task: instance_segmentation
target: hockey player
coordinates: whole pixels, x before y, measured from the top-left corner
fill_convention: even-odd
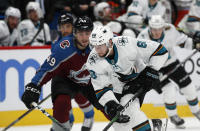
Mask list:
[[[111,15],[112,13],[112,11],[110,5],[106,2],[101,2],[97,4],[94,8],[94,14],[96,18],[96,21],[94,21],[94,25],[106,25],[110,27],[113,32],[117,35],[124,35],[128,36],[127,35],[132,37],[136,37],[136,32],[135,34],[134,30],[128,29],[125,24],[127,19],[126,14],[121,16],[120,16],[114,20],[113,20]],[[133,23],[139,19],[133,20],[134,21],[130,21]]]
[[[104,107],[105,111],[111,119],[119,112],[121,111],[128,100],[132,98],[137,91],[141,88],[143,89],[143,93],[130,104],[125,109],[124,113],[120,115],[116,122],[112,125],[116,131],[128,131],[132,130],[141,131],[151,131],[150,125],[146,116],[140,109],[140,105],[142,104],[145,93],[155,87],[159,81],[158,74],[158,70],[163,66],[166,61],[168,57],[167,50],[159,43],[142,39],[137,39],[127,36],[123,36],[113,37],[113,34],[109,27],[105,26],[99,26],[94,28],[90,36],[90,43],[93,48],[88,58],[86,66],[90,72],[92,78],[91,81],[96,92],[97,99],[98,99],[100,104]]]
[[[28,19],[21,21],[18,27],[19,37],[18,45],[22,45],[24,46],[26,45],[37,46],[35,45],[39,46],[47,44],[51,44],[50,32],[49,27],[46,23],[44,23],[42,12],[38,2],[29,2],[26,7],[26,11]]]
[[[165,17],[167,22],[171,22],[171,17],[167,16],[168,14],[168,12],[166,12],[166,7],[163,5],[162,5],[161,1],[155,0],[133,0],[132,4],[128,7],[128,11],[127,9],[128,15],[129,17],[134,17],[138,15],[142,16],[145,20],[145,23],[149,22],[148,21],[148,19],[150,19],[152,15],[161,15],[164,19]],[[131,18],[133,19],[135,18]]]
[[[17,41],[18,32],[17,32],[16,28],[17,28],[19,21],[20,23],[21,14],[19,10],[19,9],[12,7],[8,7],[6,11],[5,12],[5,20],[0,21],[0,46],[11,46],[16,45]]]
[[[74,36],[71,34],[61,39],[55,43],[51,54],[45,61],[37,72],[37,73],[32,79],[30,83],[25,86],[25,91],[22,97],[22,100],[27,107],[31,109],[31,102],[38,102],[42,85],[43,85],[47,82],[53,77],[52,88],[52,92],[54,117],[66,127],[69,131],[71,127],[69,117],[69,113],[71,109],[71,99],[74,95],[78,99],[80,95],[80,91],[96,108],[100,109],[101,107],[96,98],[93,88],[90,83],[90,76],[88,71],[86,70],[85,65],[87,59],[90,51],[89,45],[89,37],[91,32],[93,28],[93,24],[88,17],[80,17],[75,21],[74,28]],[[78,100],[82,103],[81,107],[85,115],[84,124],[81,131],[89,131],[91,128],[94,114],[93,107],[86,99]],[[62,129],[55,124],[53,124],[53,130],[58,131],[62,131]],[[60,29],[66,25],[61,25],[60,28]]]
[[[173,81],[179,86],[180,90],[185,96],[189,105],[191,111],[200,121],[200,111],[198,103],[198,99],[196,91],[194,86],[191,82],[190,78],[186,72],[183,66],[180,66],[174,73],[170,75],[168,79],[163,81],[161,84],[164,98],[164,100],[166,111],[172,123],[176,125],[177,127],[182,128],[184,123],[184,120],[180,118],[177,114],[176,105],[176,86],[171,80]],[[147,28],[140,33],[138,37],[139,38],[147,39],[155,41],[162,43],[168,49],[170,56],[168,60],[163,68],[161,68],[160,72],[164,75],[174,68],[175,68],[176,65],[180,63],[177,59],[176,56],[175,52],[173,48],[176,46],[183,46],[183,44],[185,44],[185,48],[190,49],[192,49],[193,44],[192,39],[187,36],[184,34],[177,31],[175,27],[171,24],[166,24],[162,17],[158,15],[155,15],[150,19],[149,24],[149,28]]]
[[[64,89],[69,86],[69,82],[67,81],[62,77],[60,77],[59,75],[52,78],[52,81],[51,86],[53,105],[54,105],[53,110],[53,116],[58,120],[63,123],[65,122],[66,117],[69,117],[69,122],[72,127],[74,120],[73,112],[72,111],[71,102],[69,105],[68,102],[69,100],[73,98],[79,106],[80,108],[83,112],[85,116],[83,125],[82,126],[82,131],[90,130],[92,126],[93,122],[93,114],[94,112],[93,107],[90,103],[81,93],[77,92],[72,89],[72,90],[73,91]],[[58,40],[58,41],[64,37],[69,36],[67,35],[72,35],[73,31],[73,18],[71,14],[66,13],[62,13],[59,18],[58,21],[58,26],[59,24],[58,30],[60,31],[61,35],[61,36]],[[54,50],[55,45],[59,43],[57,42],[54,44],[52,44],[52,50]],[[70,111],[66,113],[66,109],[68,108]],[[66,106],[62,106],[66,104],[68,104],[66,108]]]
[[[200,32],[200,0],[194,0],[190,8],[189,13],[190,14],[186,15],[185,16],[178,25],[178,27],[180,27],[185,32],[188,34],[193,35],[197,32]]]

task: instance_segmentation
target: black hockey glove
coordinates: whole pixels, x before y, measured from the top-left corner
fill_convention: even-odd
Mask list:
[[[25,104],[28,109],[32,108],[31,103],[34,102],[38,103],[39,97],[40,97],[41,87],[39,87],[32,83],[30,83],[25,86],[25,91],[22,96],[22,100],[24,104]]]
[[[151,90],[152,89],[158,90],[156,89],[159,88],[159,82],[160,84],[159,75],[158,71],[155,70],[147,66],[138,76],[137,78],[131,81],[124,85],[125,89],[127,86],[127,90],[131,92],[131,93],[135,93],[136,92],[141,88],[143,88],[143,92],[145,93]]]
[[[138,78],[136,78],[138,82],[142,85],[143,85],[144,89],[144,90],[148,91],[152,89],[158,90],[156,89],[158,88],[160,83],[159,76],[159,72],[155,70],[150,67],[147,66],[139,75]]]
[[[193,37],[193,47],[198,50],[200,50],[200,31],[196,31]]]
[[[117,103],[113,100],[112,100],[108,102],[107,102],[105,106],[105,110],[106,114],[111,118],[109,119],[113,119],[117,114],[117,113],[122,111],[123,110],[123,106]],[[121,114],[118,118],[116,122],[121,123],[125,123],[129,122],[130,118],[128,115],[125,115]]]

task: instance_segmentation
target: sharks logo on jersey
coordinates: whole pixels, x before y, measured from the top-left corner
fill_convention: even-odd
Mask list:
[[[93,53],[89,58],[89,62],[91,65],[95,63],[96,63],[96,61],[98,58],[97,54]]]
[[[126,46],[124,45],[128,44],[128,38],[126,37],[122,37],[117,40],[118,45],[122,46]]]

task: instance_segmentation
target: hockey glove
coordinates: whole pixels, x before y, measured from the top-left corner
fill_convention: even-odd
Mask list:
[[[200,50],[200,31],[196,31],[193,37],[193,47],[198,50]]]
[[[38,103],[39,97],[40,97],[41,87],[39,87],[32,83],[30,83],[25,86],[25,91],[22,96],[22,100],[24,104],[25,104],[28,109],[32,108],[31,103],[34,102]]]
[[[123,106],[117,103],[113,100],[112,100],[108,102],[107,102],[105,106],[105,110],[106,114],[111,118],[109,119],[113,119],[117,114],[117,113],[122,111],[123,110]],[[130,118],[128,115],[125,115],[121,114],[118,118],[116,122],[121,123],[125,123],[129,122]]]
[[[159,75],[158,71],[155,70],[147,66],[142,72],[141,70],[141,72],[135,80],[131,81],[124,86],[127,86],[128,84],[129,88],[128,90],[132,92],[133,93],[137,92],[137,90],[140,90],[138,89],[143,88],[143,92],[147,92],[151,90],[152,89],[158,90],[157,89],[159,86],[160,81],[159,79]]]

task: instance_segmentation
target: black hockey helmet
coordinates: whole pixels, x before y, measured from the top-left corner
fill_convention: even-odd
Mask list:
[[[77,30],[93,30],[93,22],[92,21],[89,17],[85,16],[81,16],[83,17],[78,17],[74,24],[75,33]]]
[[[73,26],[73,18],[71,14],[70,13],[62,12],[58,19],[58,25],[69,23],[71,23]]]

